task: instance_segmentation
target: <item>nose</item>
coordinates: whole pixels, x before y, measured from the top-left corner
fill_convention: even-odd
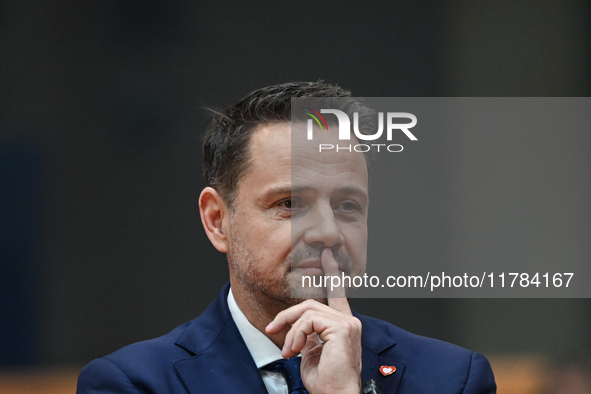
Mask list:
[[[304,242],[309,245],[329,247],[339,246],[343,244],[344,240],[340,230],[339,224],[334,214],[332,207],[329,202],[325,202],[316,205],[314,209],[308,212],[305,219],[305,223],[301,223],[305,226],[304,237]]]

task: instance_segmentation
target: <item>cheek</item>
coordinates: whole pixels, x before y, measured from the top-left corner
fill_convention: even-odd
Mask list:
[[[367,252],[367,226],[358,226],[348,229],[344,235],[346,242],[347,251],[354,262],[362,263],[357,265],[365,267],[365,264]]]
[[[288,224],[280,226],[268,223],[257,226],[254,226],[249,229],[247,237],[249,237],[252,246],[252,250],[256,250],[265,261],[269,261],[284,260],[289,254],[291,250],[291,230]]]
[[[273,231],[267,235],[268,242],[271,244],[270,247],[274,248],[274,254],[280,254],[284,259],[291,251],[291,244],[292,240],[291,235],[291,226],[287,225]]]
[[[362,245],[366,245],[367,241],[367,225],[361,223],[356,225],[350,226],[346,226],[341,229],[341,231],[347,243],[354,245],[358,248]]]

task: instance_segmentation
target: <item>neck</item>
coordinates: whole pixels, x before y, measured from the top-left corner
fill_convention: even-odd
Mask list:
[[[238,281],[231,280],[231,287],[234,298],[239,308],[253,326],[264,334],[277,346],[281,349],[283,347],[289,327],[288,327],[280,333],[275,335],[270,335],[265,332],[265,328],[275,317],[281,311],[288,308],[288,305],[278,300],[274,299],[259,291],[245,290]]]

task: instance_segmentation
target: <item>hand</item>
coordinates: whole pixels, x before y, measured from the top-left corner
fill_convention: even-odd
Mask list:
[[[361,322],[353,316],[345,295],[345,289],[342,287],[332,290],[328,289],[328,306],[313,300],[309,300],[280,312],[266,328],[268,334],[278,334],[291,324],[291,328],[287,334],[282,351],[283,357],[289,358],[301,353],[302,359],[300,369],[304,385],[311,394],[338,393],[359,393],[361,388]],[[327,248],[322,252],[321,263],[326,276],[339,276],[338,264],[334,259],[331,249]]]

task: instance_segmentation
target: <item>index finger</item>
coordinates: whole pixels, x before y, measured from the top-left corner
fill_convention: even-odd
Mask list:
[[[351,315],[351,310],[347,300],[344,284],[339,282],[339,286],[333,287],[333,281],[328,279],[326,288],[328,305],[337,311]],[[341,278],[338,264],[334,258],[331,248],[326,248],[322,251],[321,258],[321,264],[326,276]]]

